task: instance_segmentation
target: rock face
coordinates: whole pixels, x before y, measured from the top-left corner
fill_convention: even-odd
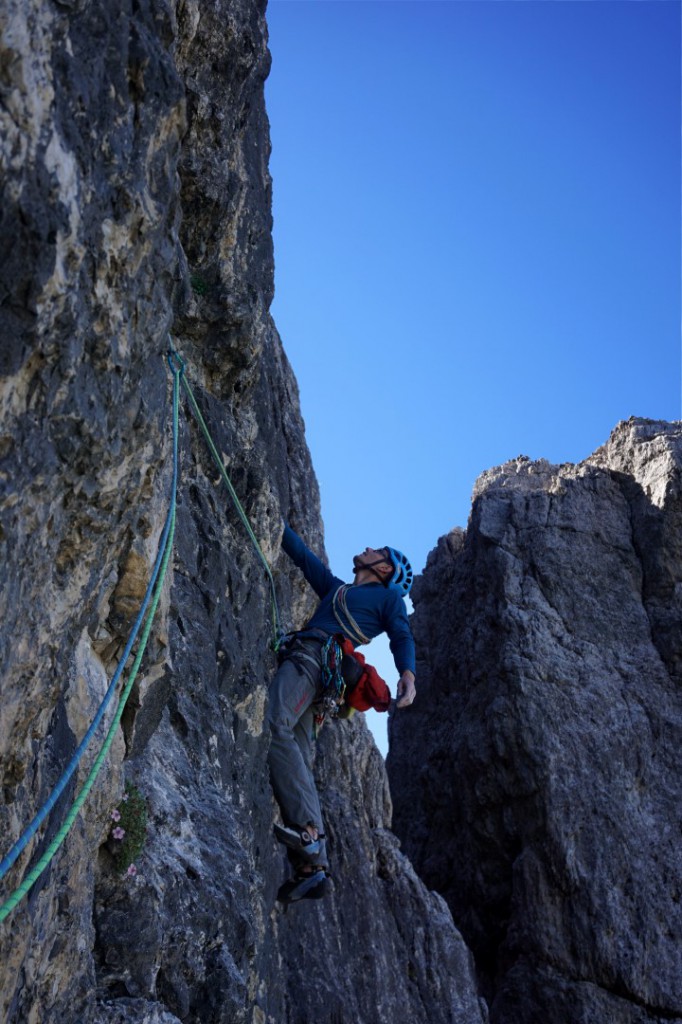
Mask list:
[[[435,1024],[484,1024],[481,983],[499,1024],[655,1021],[681,1018],[679,819],[682,529],[679,428],[632,420],[583,466],[557,467],[520,460],[482,477],[469,531],[441,540],[416,591],[415,628],[421,651],[419,704],[394,723],[390,763],[400,831],[429,893],[391,833],[392,806],[383,765],[361,717],[323,730],[317,765],[336,884],[330,899],[282,913],[273,908],[286,863],[271,834],[275,808],[268,781],[263,720],[273,668],[269,583],[191,417],[180,416],[180,480],[173,557],[144,661],[98,781],[49,867],[0,927],[0,1018],[10,1024],[381,1024],[398,1019]],[[285,627],[302,623],[312,597],[278,548],[283,516],[313,548],[324,551],[318,492],[305,441],[295,381],[268,311],[273,291],[268,130],[262,91],[269,64],[264,5],[256,0],[60,0],[7,0],[0,16],[0,154],[3,188],[0,210],[0,752],[3,854],[45,801],[92,721],[121,655],[147,585],[169,504],[171,473],[171,376],[165,357],[170,331],[224,462],[272,568]],[[1,882],[2,904],[51,843],[85,780],[115,711],[113,703],[51,816]],[[126,818],[125,786],[137,789],[149,819],[135,877],[120,874],[111,813],[120,808],[131,836],[143,818]]]
[[[318,494],[299,413],[297,387],[268,311],[273,289],[268,132],[262,86],[269,67],[263,4],[252,0],[128,0],[8,0],[2,12],[0,144],[4,189],[0,218],[0,565],[0,684],[3,854],[43,804],[93,718],[125,644],[148,580],[168,507],[171,472],[170,375],[164,356],[170,330],[224,461],[273,571],[286,626],[303,622],[312,596],[278,549],[283,515],[312,546],[323,550]],[[147,652],[109,756],[87,802],[47,871],[0,927],[0,1018],[10,1024],[101,1024],[383,1022],[407,1013],[411,1021],[476,1024],[484,1020],[469,955],[441,898],[425,890],[389,832],[391,810],[384,769],[361,719],[323,732],[319,759],[337,887],[332,899],[282,915],[272,908],[285,863],[271,835],[275,809],[268,782],[263,716],[273,667],[268,582],[193,423],[180,417],[180,480],[174,553]],[[137,786],[150,819],[134,879],[116,873],[111,815],[128,784]],[[45,850],[81,787],[113,715],[113,705],[46,825],[1,882],[3,902]]]
[[[482,1024],[488,1019],[485,1004],[478,997],[472,957],[455,927],[445,901],[437,894],[428,892],[399,848],[395,835],[390,830],[392,808],[384,764],[360,716],[360,720],[324,728],[316,768],[333,856],[335,894],[325,915],[302,907],[288,913],[280,928],[280,940],[288,951],[288,1015],[277,1018],[301,1024],[321,1020],[336,1024],[383,1024],[398,1020],[461,1024]],[[314,964],[310,956],[311,947],[317,951]],[[341,988],[338,983],[342,974],[347,980]]]
[[[559,1024],[600,1021],[623,1024],[682,1019],[682,847],[680,843],[680,779],[682,772],[682,426],[634,419],[618,426],[607,444],[581,465],[553,466],[521,457],[479,478],[469,528],[441,538],[415,588],[413,625],[421,657],[415,715],[393,722],[388,769],[395,801],[395,827],[423,880],[443,895],[471,948],[495,1024]]]

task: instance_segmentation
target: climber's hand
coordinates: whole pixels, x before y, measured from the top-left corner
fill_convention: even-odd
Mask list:
[[[397,709],[411,705],[416,695],[415,682],[415,676],[411,671],[407,670],[402,673],[398,682],[397,689]]]

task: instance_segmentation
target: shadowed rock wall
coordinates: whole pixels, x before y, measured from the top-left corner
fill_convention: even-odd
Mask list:
[[[478,996],[472,958],[453,922],[444,900],[424,887],[390,830],[392,809],[384,763],[371,738],[360,714],[352,722],[325,725],[320,741],[316,769],[330,843],[335,890],[323,915],[308,907],[292,908],[279,924],[280,943],[289,951],[287,970],[287,1021],[304,1024],[322,1019],[333,1024],[375,1024],[400,1020],[460,1024],[483,1024],[488,1020],[486,1006]],[[347,979],[339,989],[339,978]]]
[[[274,571],[286,625],[303,622],[312,597],[278,548],[283,514],[313,547],[323,550],[317,486],[306,447],[295,382],[268,312],[273,289],[268,132],[262,89],[269,65],[263,4],[249,0],[130,0],[114,4],[98,0],[8,0],[0,14],[0,146],[4,191],[0,215],[0,621],[0,739],[3,853],[43,803],[99,706],[144,592],[168,505],[170,477],[170,376],[163,356],[171,329],[225,463]],[[389,832],[390,810],[384,768],[361,720],[323,733],[321,767],[338,890],[325,906],[305,906],[284,916],[272,908],[285,863],[271,836],[275,810],[268,783],[263,718],[274,657],[269,651],[270,611],[266,580],[194,426],[181,414],[178,519],[173,561],[147,654],[105,769],[69,836],[43,877],[0,928],[0,1017],[9,1024],[170,1024],[174,1022],[282,1024],[393,1020],[407,1007],[411,1021],[482,1022],[469,955],[442,900],[424,890]],[[111,815],[126,782],[137,785],[147,801],[150,824],[136,879],[119,878],[112,860]],[[1,883],[4,900],[46,847],[81,785],[113,714],[110,708],[96,739],[44,830]]]
[[[475,957],[495,1023],[556,1024],[601,1021],[623,1024],[682,1019],[682,861],[680,838],[682,587],[682,430],[679,425],[633,419],[618,426],[607,444],[581,465],[554,466],[521,458],[485,474],[478,480],[469,528],[441,538],[415,588],[413,625],[420,653],[418,697],[412,718],[393,721],[388,769],[395,801],[396,829],[424,882],[444,895]]]

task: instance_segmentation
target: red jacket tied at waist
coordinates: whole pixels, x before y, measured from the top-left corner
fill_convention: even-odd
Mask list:
[[[365,711],[371,708],[383,713],[388,710],[391,698],[389,688],[373,666],[367,663],[363,655],[355,651],[349,638],[343,637],[340,642],[344,654],[354,658],[362,668],[362,673],[356,685],[345,694],[345,703],[359,711]]]

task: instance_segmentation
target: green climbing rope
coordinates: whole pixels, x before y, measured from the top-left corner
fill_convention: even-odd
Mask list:
[[[176,496],[174,491],[171,497],[171,518],[161,565],[152,600],[146,618],[137,653],[130,671],[129,677],[119,699],[117,708],[101,749],[81,789],[58,832],[44,853],[19,886],[0,907],[0,923],[7,917],[32,887],[47,867],[66,838],[96,779],[113,742],[126,704],[137,675],[146,647],[163,586],[173,545],[175,526],[175,516]],[[178,379],[182,371],[174,371],[173,419],[174,443],[177,447],[178,405]]]
[[[227,473],[222,460],[194,396],[191,386],[188,380],[184,362],[174,348],[172,339],[169,334],[170,352],[182,368],[182,383],[187,395],[195,417],[203,434],[210,452],[241,520],[265,570],[270,584],[271,612],[274,637],[272,646],[275,650],[279,648],[283,634],[277,601],[275,584],[271,569],[257,539],[246,514]]]
[[[184,362],[174,348],[169,335],[170,347],[168,362],[174,377],[173,400],[173,451],[174,469],[170,511],[161,564],[152,599],[145,621],[138,649],[128,679],[120,696],[114,716],[102,746],[83,785],[59,830],[43,854],[15,891],[0,906],[0,923],[6,918],[29,891],[48,866],[69,833],[98,776],[116,735],[124,709],[135,681],[147,644],[166,575],[174,540],[176,514],[179,383],[181,379],[194,414],[232,501],[264,567],[270,584],[275,651],[279,647],[283,633],[281,627],[274,580],[271,570],[240,501],[231,482],[197,403],[186,375]]]
[[[158,582],[142,635],[140,645],[127,682],[119,700],[117,708],[103,745],[84,784],[59,831],[35,866],[18,887],[0,908],[0,922],[9,914],[42,874],[67,836],[97,777],[114,739],[127,701],[136,677],[146,646],[161,592],[171,552],[175,526],[175,510],[173,509],[170,529]]]

